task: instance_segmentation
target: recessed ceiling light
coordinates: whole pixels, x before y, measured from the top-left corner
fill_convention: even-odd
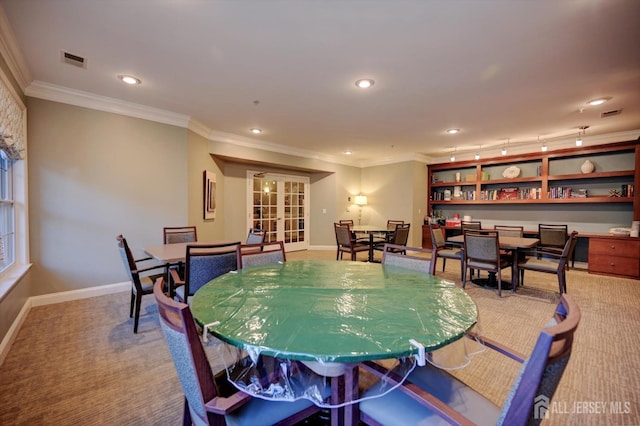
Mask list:
[[[606,97],[602,98],[599,98],[588,101],[587,104],[592,106],[596,106],[601,105],[608,101],[612,99],[611,97]]]
[[[125,75],[118,75],[118,79],[119,79],[123,82],[129,85],[137,85],[141,84],[141,80],[133,76]]]
[[[261,134],[262,132],[262,130],[258,128],[251,128],[250,131],[254,134]]]
[[[370,79],[360,79],[355,82],[356,86],[360,88],[367,88],[371,87],[375,84],[374,80]]]
[[[456,134],[461,130],[456,128],[452,128],[447,130],[446,129],[446,133],[451,134]]]
[[[348,150],[344,151],[344,154],[347,155],[351,155],[352,153],[352,151]]]

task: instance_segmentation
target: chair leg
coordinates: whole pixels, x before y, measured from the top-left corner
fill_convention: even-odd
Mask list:
[[[462,263],[462,288],[465,289],[466,283],[466,276],[467,270],[466,265],[463,261]]]
[[[192,426],[193,424],[189,408],[189,405],[187,400],[185,396],[184,402],[183,421],[183,426]]]
[[[559,275],[559,290],[561,295],[564,293],[566,293],[566,275],[564,269],[563,269]]]
[[[134,326],[134,334],[137,333],[139,320],[142,295],[142,294],[137,293],[139,294],[136,294],[135,303],[135,307]]]
[[[502,297],[501,290],[501,272],[499,269],[496,274],[497,281],[498,285],[498,293],[499,297]]]
[[[441,258],[443,259],[442,272],[445,272],[446,260],[446,258]]]
[[[134,317],[133,316],[134,306],[135,299],[135,295],[132,287],[131,293],[130,310],[130,318]]]

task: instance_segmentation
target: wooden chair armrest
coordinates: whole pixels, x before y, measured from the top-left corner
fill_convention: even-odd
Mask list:
[[[430,409],[451,424],[460,425],[474,425],[474,423],[433,395],[406,379],[403,384],[398,389],[422,405]],[[392,385],[398,384],[403,379],[399,375],[372,361],[365,361],[359,364],[361,367],[382,379],[383,378]]]
[[[173,287],[183,285],[185,284],[184,279],[180,277],[177,270],[173,268],[172,267],[169,271],[172,279],[172,284],[175,286]]]
[[[234,411],[248,402],[253,397],[250,395],[240,391],[239,391],[228,397],[216,397],[205,403],[205,409],[209,412],[224,415]]]
[[[145,268],[136,269],[131,271],[133,273],[140,273],[150,271],[157,269],[162,269],[164,272],[165,268],[165,265],[155,265],[153,266],[152,266]]]
[[[136,263],[144,261],[151,260],[154,258],[150,256],[146,256],[148,257],[138,258],[140,259],[134,259],[135,264]]]

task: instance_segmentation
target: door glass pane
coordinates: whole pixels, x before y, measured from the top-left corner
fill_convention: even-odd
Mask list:
[[[304,241],[304,209],[300,207],[303,203],[304,195],[304,183],[295,181],[285,181],[285,243],[294,243]]]
[[[253,213],[252,227],[266,230],[266,234],[265,241],[276,241],[277,225],[277,186],[275,181],[270,180],[263,178],[258,178],[254,177],[253,182],[253,205],[252,209]]]

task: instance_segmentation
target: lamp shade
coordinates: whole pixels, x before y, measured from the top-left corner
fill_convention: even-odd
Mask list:
[[[360,206],[367,205],[367,196],[363,195],[356,195],[355,198],[355,204]]]

